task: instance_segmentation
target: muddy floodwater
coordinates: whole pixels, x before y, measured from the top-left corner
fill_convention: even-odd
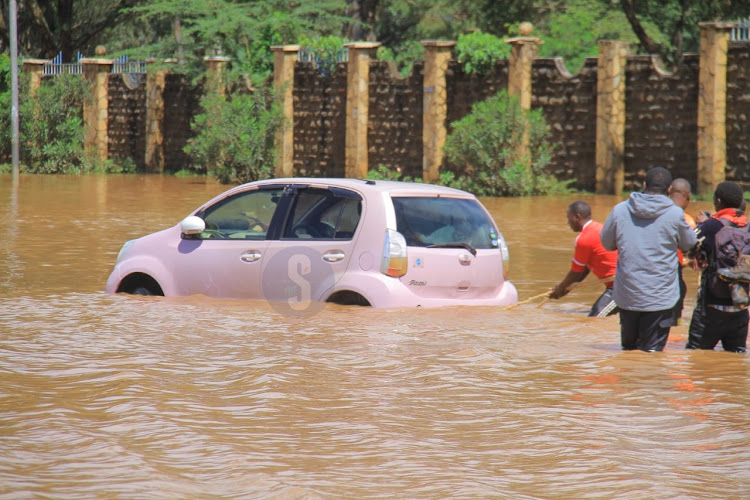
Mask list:
[[[351,498],[606,498],[631,499],[750,498],[750,357],[719,351],[685,351],[686,326],[695,301],[696,276],[686,272],[689,289],[683,325],[673,329],[664,353],[621,352],[617,316],[598,320],[584,315],[603,287],[591,278],[560,301],[532,301],[509,310],[495,307],[393,310],[331,306],[308,318],[284,317],[266,303],[196,297],[178,298],[111,296],[102,291],[123,241],[171,226],[226,186],[196,178],[22,176],[15,184],[9,174],[0,179],[0,499]],[[586,195],[519,199],[484,199],[509,243],[512,279],[523,301],[553,286],[569,268],[575,234],[566,226],[565,207],[579,197],[591,203],[596,220],[603,221],[619,197]],[[690,211],[711,207],[706,202],[691,204]]]

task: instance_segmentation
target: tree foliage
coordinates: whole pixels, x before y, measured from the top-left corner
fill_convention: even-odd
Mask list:
[[[92,54],[94,46],[101,41],[101,35],[113,26],[128,22],[131,18],[126,10],[139,0],[18,0],[18,41],[19,53],[32,58],[52,58],[61,50],[67,60],[71,60],[77,51]],[[9,49],[9,0],[0,0],[0,42],[4,51]]]
[[[182,69],[187,73],[197,75],[203,70],[202,57],[213,55],[224,55],[232,58],[232,69],[237,73],[252,75],[254,83],[261,82],[271,74],[273,67],[273,57],[270,47],[275,45],[299,43],[303,36],[311,37],[339,33],[346,19],[343,15],[345,4],[343,0],[301,0],[297,2],[289,2],[281,0],[247,1],[217,0],[157,0],[133,9],[144,19],[160,19],[180,22],[179,39],[172,33],[161,34],[153,43],[139,48],[136,52],[142,55],[147,53],[178,58]]]

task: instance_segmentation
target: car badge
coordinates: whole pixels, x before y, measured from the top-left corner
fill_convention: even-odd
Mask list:
[[[465,266],[471,264],[472,258],[470,254],[466,253],[459,256],[459,260],[460,264]]]

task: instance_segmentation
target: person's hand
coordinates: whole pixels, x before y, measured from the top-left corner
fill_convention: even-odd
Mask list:
[[[697,223],[701,223],[707,221],[705,220],[709,219],[711,214],[707,211],[701,211],[696,215],[695,219]]]
[[[560,285],[558,285],[551,289],[549,296],[549,298],[554,299],[558,299],[564,296],[569,292],[565,289],[560,287]]]

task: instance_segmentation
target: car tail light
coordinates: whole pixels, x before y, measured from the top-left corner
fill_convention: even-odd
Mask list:
[[[505,280],[509,280],[510,268],[510,262],[508,246],[507,245],[502,234],[503,233],[499,233],[497,238],[498,242],[498,247],[500,248],[502,256],[503,272],[503,276]]]
[[[382,273],[388,276],[397,277],[405,275],[407,271],[407,245],[404,236],[400,233],[394,230],[386,229],[385,240],[380,269]]]

